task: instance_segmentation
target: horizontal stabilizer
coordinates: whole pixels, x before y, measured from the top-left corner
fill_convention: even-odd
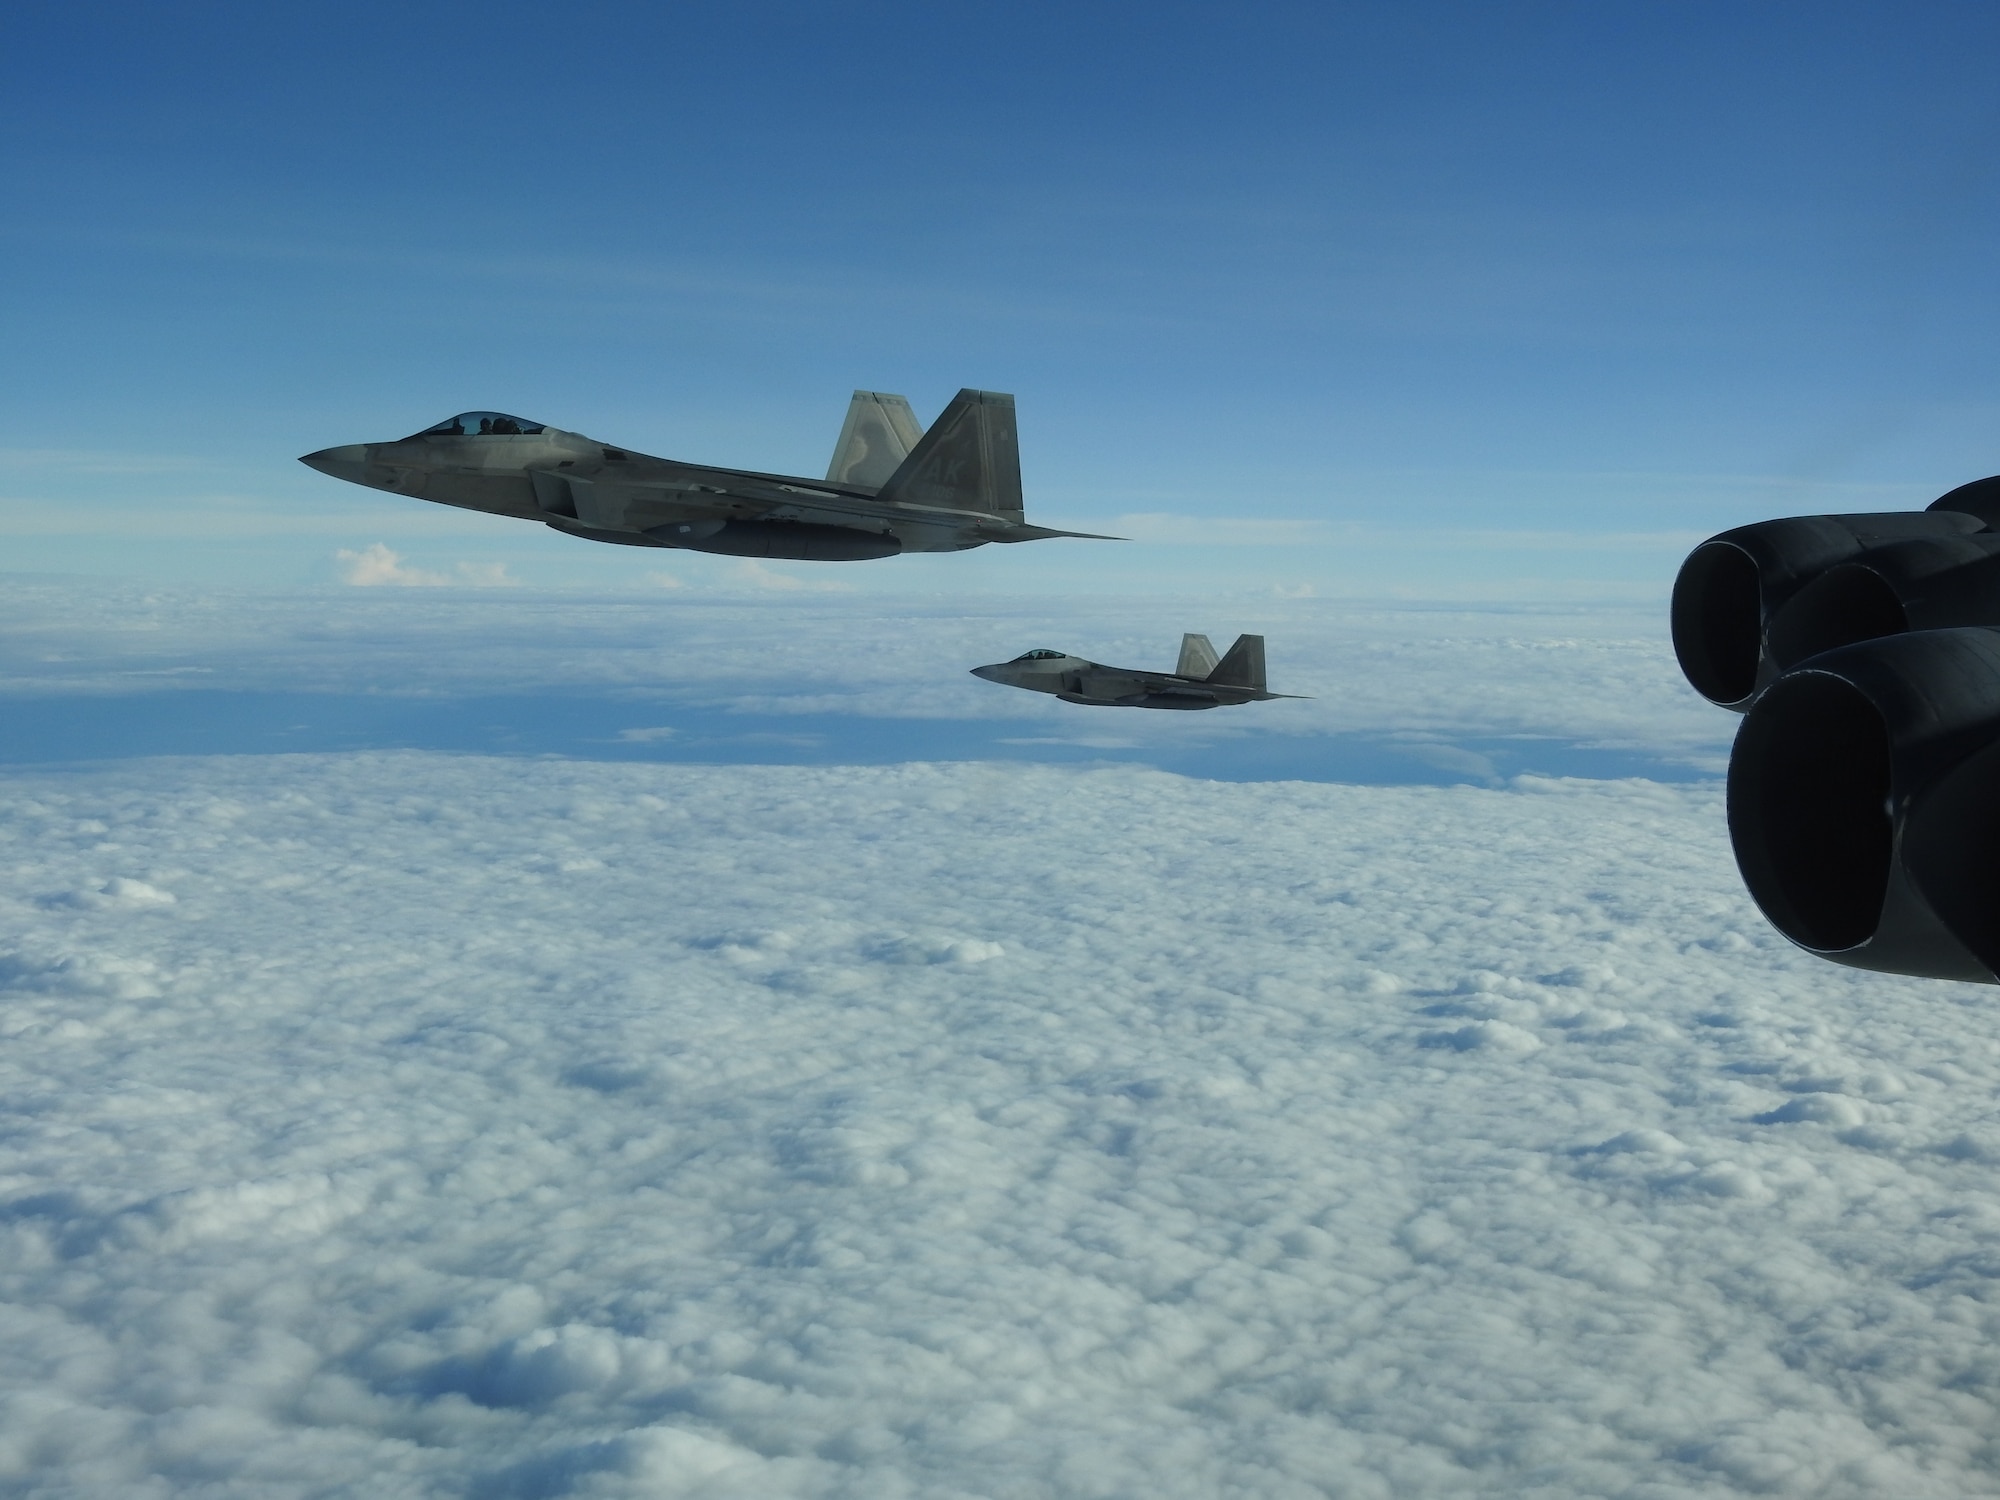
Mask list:
[[[1266,674],[1264,636],[1244,634],[1239,636],[1228,652],[1204,680],[1217,685],[1244,688],[1260,692],[1266,690]]]
[[[886,484],[921,440],[922,431],[905,396],[856,390],[853,396],[826,478],[832,482],[875,490]]]
[[[1014,398],[1008,394],[965,389],[958,393],[880,490],[882,500],[991,514],[1018,523],[1024,519]]]
[[[1189,633],[1184,635],[1175,672],[1177,676],[1195,679],[1206,679],[1218,664],[1218,657],[1211,642],[1205,635]]]
[[[990,541],[998,543],[1008,543],[1057,538],[1108,540],[1130,540],[1126,538],[1046,528],[1022,523],[997,524],[992,522],[981,522],[978,527],[980,534]]]

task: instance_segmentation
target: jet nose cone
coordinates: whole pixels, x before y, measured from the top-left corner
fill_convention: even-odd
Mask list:
[[[300,462],[330,476],[357,483],[364,483],[363,477],[368,460],[368,444],[350,444],[324,449],[301,457]]]
[[[996,665],[989,665],[970,669],[971,675],[990,681],[1000,681],[1000,667]]]

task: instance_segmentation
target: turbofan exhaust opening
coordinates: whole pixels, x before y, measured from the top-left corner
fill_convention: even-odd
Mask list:
[[[1876,935],[1888,886],[1894,844],[1890,812],[1891,756],[1887,723],[1872,703],[1850,683],[1826,673],[1807,671],[1782,679],[1766,691],[1745,721],[1732,754],[1728,783],[1728,811],[1732,843],[1746,885],[1766,916],[1792,941],[1824,953],[1856,948]]]
[[[1848,563],[1829,570],[1787,602],[1772,623],[1769,634],[1770,654],[1783,671],[1816,655],[1837,647],[1905,632],[1910,624],[1901,601],[1886,580],[1870,567]]]
[[[1747,553],[1731,543],[1710,541],[1695,549],[1682,566],[1672,592],[1671,631],[1677,657],[1687,680],[1705,697],[1719,705],[1734,706],[1749,698],[1755,689],[1761,645],[1761,598],[1757,565]]]

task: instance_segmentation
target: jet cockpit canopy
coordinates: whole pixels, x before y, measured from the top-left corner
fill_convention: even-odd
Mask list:
[[[543,424],[488,410],[462,413],[411,436],[418,438],[433,436],[509,436],[536,435],[544,432]]]
[[[1018,662],[1064,659],[1068,653],[1044,648],[1029,651],[1014,659]]]

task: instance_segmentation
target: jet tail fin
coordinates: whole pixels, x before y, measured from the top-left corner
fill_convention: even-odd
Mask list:
[[[1014,397],[1008,394],[965,389],[958,393],[880,490],[880,499],[987,513],[1018,523],[1024,521]]]
[[[886,484],[920,441],[923,433],[905,396],[857,390],[853,396],[826,478],[831,482],[878,489]]]
[[[1189,633],[1184,635],[1175,672],[1177,676],[1194,679],[1206,679],[1218,666],[1218,657],[1211,642],[1205,635]]]
[[[1204,680],[1218,685],[1245,688],[1260,692],[1265,691],[1267,682],[1263,636],[1246,634],[1239,636],[1228,652]]]

